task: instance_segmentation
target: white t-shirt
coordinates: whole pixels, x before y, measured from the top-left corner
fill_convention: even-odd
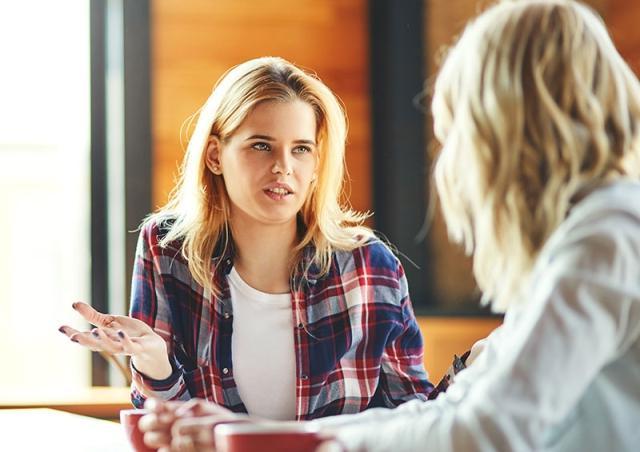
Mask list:
[[[250,415],[276,420],[295,420],[295,376],[296,366],[294,346],[294,333],[291,294],[270,294],[255,290],[244,281],[233,267],[228,276],[229,286],[233,309],[232,359],[235,381],[242,400]]]

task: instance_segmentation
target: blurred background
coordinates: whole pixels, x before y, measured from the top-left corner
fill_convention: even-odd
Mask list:
[[[462,352],[501,322],[480,306],[468,258],[449,242],[428,181],[433,153],[428,97],[420,94],[436,72],[440,55],[467,20],[491,2],[471,0],[31,0],[0,0],[0,312],[0,406],[69,405],[92,414],[110,416],[108,408],[128,403],[123,377],[102,356],[80,349],[56,331],[61,323],[85,328],[70,307],[72,301],[86,300],[101,311],[126,313],[137,227],[144,216],[167,201],[186,142],[180,133],[183,122],[205,102],[216,80],[230,67],[248,59],[266,55],[279,55],[317,74],[343,100],[350,123],[347,151],[348,199],[355,209],[375,212],[369,224],[397,246],[408,276],[413,302],[426,338],[425,363],[436,381],[450,362],[453,351]],[[640,69],[640,2],[624,0],[590,0],[606,21],[621,53],[634,69]]]

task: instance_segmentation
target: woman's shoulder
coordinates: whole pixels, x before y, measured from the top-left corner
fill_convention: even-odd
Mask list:
[[[335,253],[336,260],[340,263],[352,262],[358,265],[365,265],[370,268],[375,268],[396,271],[401,264],[389,245],[375,235],[372,235],[367,237],[363,237],[362,244],[350,250],[337,250]]]
[[[140,227],[141,234],[149,236],[154,236],[161,240],[165,236],[169,233],[176,219],[175,217],[167,214],[155,213],[146,217],[143,221]]]
[[[155,250],[161,254],[174,254],[180,250],[181,246],[180,242],[176,240],[169,243],[162,243],[165,238],[170,231],[175,221],[175,217],[165,214],[152,214],[144,220],[140,227],[140,241],[150,249]]]
[[[640,261],[640,204],[633,201],[640,196],[640,184],[629,182],[618,182],[593,191],[576,205],[567,218],[551,236],[545,245],[539,257],[538,269],[546,274],[554,274],[549,269],[555,269],[563,274],[568,272],[585,274],[597,274],[598,278],[627,283],[632,282],[637,286],[636,269]]]
[[[559,228],[558,235],[564,238],[582,239],[586,237],[597,236],[601,239],[609,237],[613,240],[630,240],[640,246],[640,203],[635,201],[640,198],[640,183],[632,181],[619,181],[599,188],[590,193],[574,207],[563,224]]]

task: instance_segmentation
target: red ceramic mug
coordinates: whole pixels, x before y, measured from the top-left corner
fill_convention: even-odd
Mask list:
[[[314,452],[321,443],[329,438],[319,435],[318,432],[303,425],[298,426],[292,425],[283,426],[275,423],[271,424],[247,423],[231,423],[216,426],[214,432],[216,448],[216,452]]]
[[[128,409],[120,411],[120,422],[124,429],[126,436],[134,451],[139,452],[155,452],[156,450],[145,445],[143,439],[144,433],[138,428],[138,423],[141,417],[149,413],[149,411],[144,409]]]

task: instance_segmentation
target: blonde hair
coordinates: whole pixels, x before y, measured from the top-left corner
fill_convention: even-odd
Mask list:
[[[473,254],[473,270],[485,302],[490,301],[495,311],[504,311],[518,296],[542,246],[567,215],[574,197],[587,188],[621,176],[639,177],[638,129],[640,118],[640,84],[616,50],[600,18],[585,6],[570,0],[504,1],[490,8],[469,24],[447,57],[436,82],[432,107],[436,135],[443,146],[435,167],[435,181],[451,239],[463,244],[468,254]]]
[[[317,122],[317,137],[318,161],[317,178],[299,214],[299,221],[305,226],[291,265],[291,276],[306,276],[311,263],[315,263],[323,275],[330,269],[332,252],[337,249],[351,250],[365,243],[373,235],[369,229],[361,225],[367,215],[353,211],[340,203],[344,180],[344,160],[347,123],[343,108],[334,94],[320,80],[281,58],[264,57],[250,60],[232,68],[224,74],[215,86],[212,93],[199,112],[197,123],[188,144],[178,181],[167,204],[149,219],[156,220],[171,217],[169,231],[160,241],[160,246],[166,246],[177,240],[181,241],[181,251],[195,280],[205,288],[219,295],[220,288],[213,277],[222,262],[214,260],[212,269],[212,258],[219,249],[223,254],[230,248],[232,239],[229,226],[230,206],[223,178],[212,173],[205,163],[206,148],[211,135],[216,136],[223,142],[229,138],[260,102],[302,100],[313,108]],[[303,251],[309,245],[313,246],[314,254],[306,268],[301,268]]]

